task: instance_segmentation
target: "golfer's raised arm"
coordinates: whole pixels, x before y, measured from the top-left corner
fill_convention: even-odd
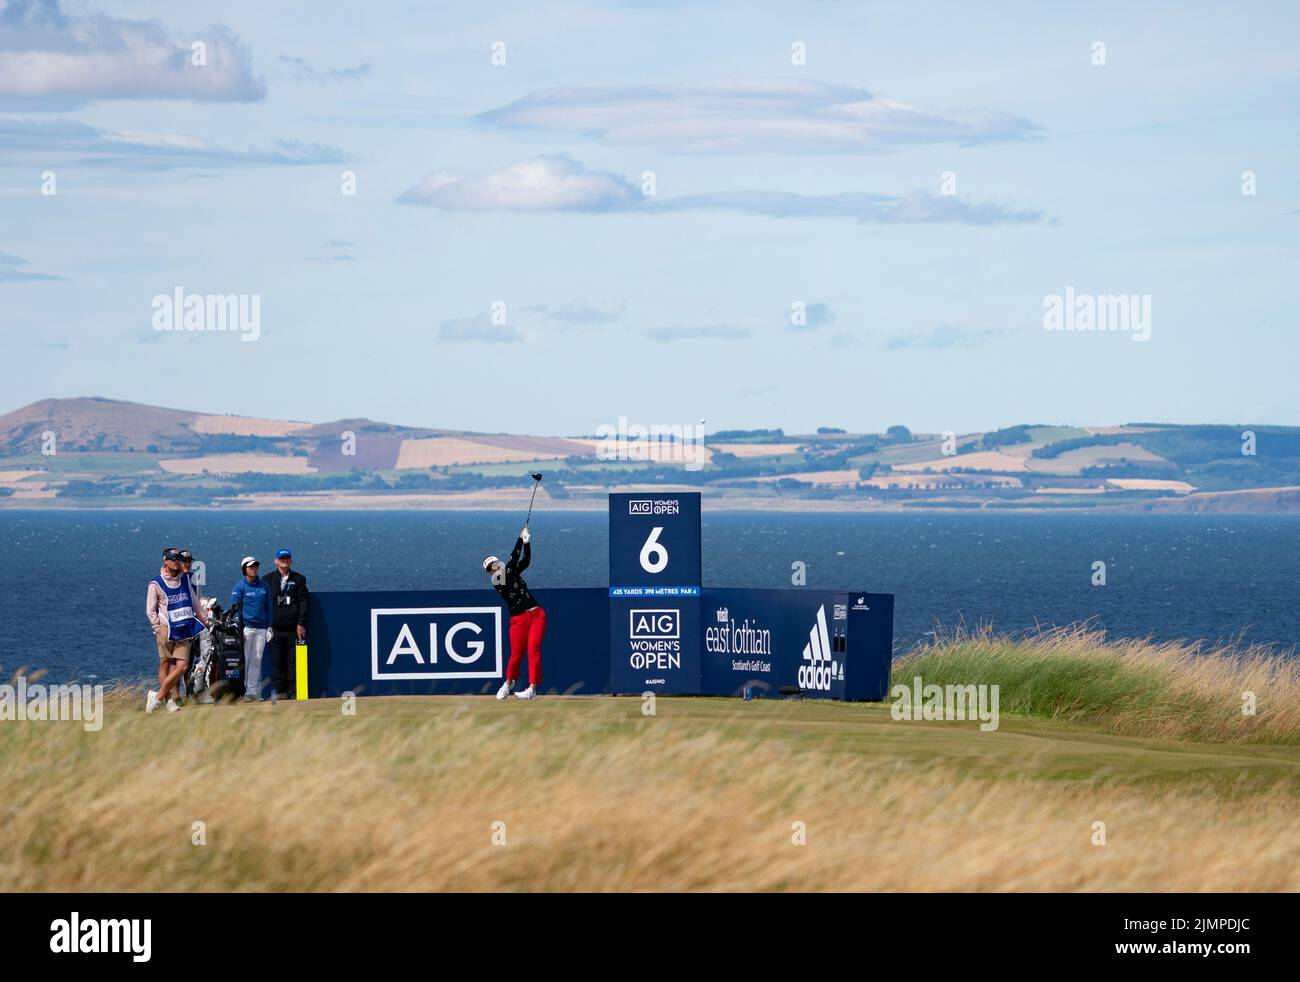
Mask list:
[[[531,558],[531,544],[521,535],[517,540],[511,553],[508,568],[515,573],[521,573],[528,568]]]

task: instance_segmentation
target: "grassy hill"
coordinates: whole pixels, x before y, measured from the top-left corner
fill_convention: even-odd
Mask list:
[[[198,414],[133,403],[121,402],[93,397],[85,398],[42,400],[0,417],[0,455],[6,457],[39,454],[45,441],[44,433],[53,433],[64,451],[141,452],[152,445],[169,449],[194,447],[198,439],[189,427]]]
[[[823,426],[813,434],[787,434],[781,429],[719,431],[708,436],[703,446],[688,443],[632,444],[612,459],[597,438],[461,432],[356,419],[319,423],[197,413],[97,398],[41,401],[0,417],[0,507],[212,505],[230,506],[381,507],[391,503],[499,507],[514,503],[522,477],[537,469],[548,475],[543,491],[576,507],[598,507],[609,490],[672,486],[698,488],[723,507],[1040,508],[1114,507],[1159,510],[1294,510],[1300,503],[1287,489],[1300,486],[1300,427],[1140,424],[1089,427],[1031,424],[957,435],[917,434],[899,425],[879,435]],[[1245,497],[1226,492],[1265,491]]]
[[[360,698],[351,717],[334,701],[204,707],[146,717],[139,693],[117,693],[98,733],[65,722],[0,726],[0,814],[8,846],[0,875],[3,890],[992,890],[1293,891],[1300,887],[1300,667],[1257,654],[1195,655],[1185,649],[1113,648],[1083,631],[1040,639],[952,638],[895,665],[895,682],[998,682],[1003,690],[1000,727],[983,733],[977,722],[895,721],[887,704],[660,697],[648,716],[641,698],[546,697],[528,705],[482,697]],[[1241,715],[1241,693],[1257,695],[1258,716]],[[176,746],[221,748],[221,753],[168,754]],[[1106,844],[1094,844],[1098,821],[1105,825]]]

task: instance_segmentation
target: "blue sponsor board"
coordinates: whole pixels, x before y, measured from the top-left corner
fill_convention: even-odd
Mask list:
[[[610,584],[608,588],[535,591],[548,620],[542,660],[543,694],[641,693],[739,695],[748,688],[763,694],[794,686],[806,696],[850,700],[882,700],[888,692],[892,648],[893,596],[812,590],[702,589],[700,493],[610,494]],[[312,697],[363,694],[492,693],[503,681],[509,656],[508,613],[494,591],[313,593],[309,622],[308,693]]]
[[[311,697],[337,696],[345,692],[373,695],[494,692],[504,678],[509,655],[508,611],[494,591],[313,592],[309,618],[308,690]],[[548,617],[542,668],[544,693],[600,693],[609,691],[609,660],[601,627],[608,615],[608,599],[604,588],[533,591]],[[520,677],[528,677],[525,663]]]
[[[893,647],[894,595],[863,592],[848,594],[849,671],[845,699],[878,701],[884,700],[889,692]]]
[[[702,693],[713,695],[741,695],[747,686],[762,694],[776,695],[782,687],[797,687],[808,697],[848,700],[882,698],[887,689],[892,642],[892,596],[812,590],[704,589],[702,598],[703,638]]]
[[[611,685],[614,692],[637,693],[648,691],[671,694],[691,694],[700,692],[700,666],[699,605],[702,558],[700,493],[694,492],[611,493],[609,500],[609,648]]]
[[[610,675],[612,691],[620,693],[640,693],[648,691],[670,694],[699,694],[700,688],[699,597],[677,598],[649,597],[609,597],[608,602]]]
[[[547,614],[547,633],[543,649],[543,693],[553,694],[641,693],[739,695],[747,685],[774,697],[781,686],[796,685],[808,696],[853,700],[881,700],[888,694],[892,641],[893,596],[882,594],[800,590],[704,589],[701,599],[611,598],[604,588],[534,591]],[[309,696],[493,693],[502,681],[509,652],[507,612],[493,591],[408,591],[399,592],[313,593],[309,622],[308,689]]]
[[[655,493],[614,493],[609,495],[609,584],[611,588],[699,588],[701,580],[702,549],[700,492]]]
[[[371,656],[372,680],[401,680],[499,678],[503,676],[502,612],[500,606],[452,606],[441,604],[428,607],[371,608]]]

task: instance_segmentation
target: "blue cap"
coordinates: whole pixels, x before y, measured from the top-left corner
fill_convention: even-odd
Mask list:
[[[292,558],[292,554],[290,550],[281,548],[275,554],[275,558],[279,559],[282,558]]]

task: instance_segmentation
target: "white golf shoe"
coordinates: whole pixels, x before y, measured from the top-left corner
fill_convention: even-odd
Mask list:
[[[157,709],[159,704],[158,693],[154,690],[149,690],[147,694],[146,705],[146,713],[151,714]]]
[[[514,680],[506,680],[498,690],[496,696],[496,700],[503,700],[507,699],[514,689]]]
[[[531,700],[537,698],[538,694],[534,686],[530,685],[529,687],[521,692],[514,693],[516,698],[522,700]]]
[[[166,705],[166,711],[169,713],[174,713],[179,711],[181,707],[175,698],[168,698]]]

